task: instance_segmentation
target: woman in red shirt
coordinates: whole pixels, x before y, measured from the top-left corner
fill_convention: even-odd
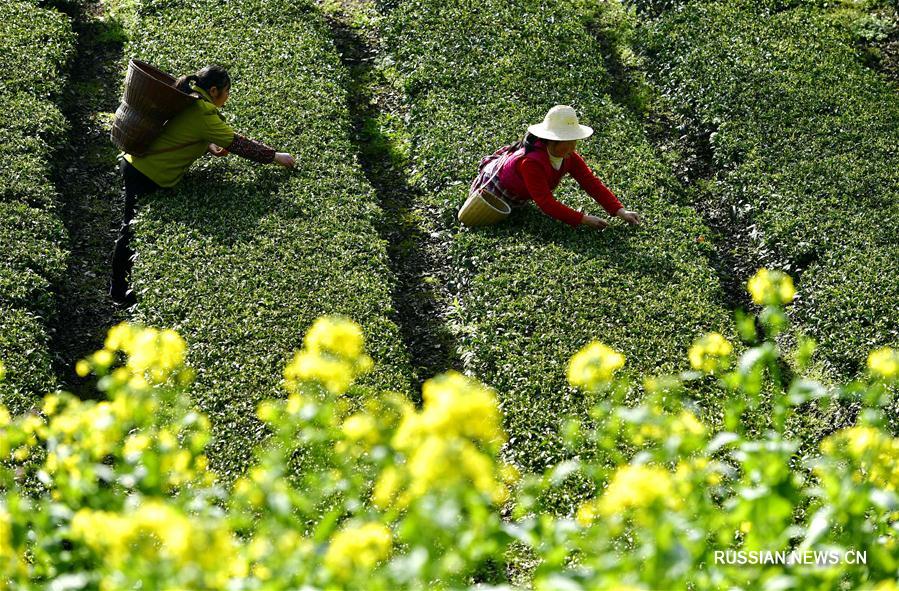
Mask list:
[[[510,149],[503,150],[483,161],[475,184],[503,198],[513,207],[533,200],[543,212],[574,227],[582,224],[599,229],[609,226],[609,222],[602,218],[577,211],[556,200],[552,193],[566,173],[570,173],[582,188],[611,215],[620,218],[633,225],[641,223],[639,213],[625,209],[613,193],[595,176],[575,149],[578,140],[588,138],[593,132],[592,128],[579,124],[575,111],[570,106],[557,105],[547,113],[542,123],[529,126],[524,141]]]

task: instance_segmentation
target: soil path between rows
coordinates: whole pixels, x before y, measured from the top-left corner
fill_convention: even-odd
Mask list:
[[[65,5],[77,36],[76,55],[70,66],[69,82],[62,97],[62,109],[70,125],[68,142],[60,148],[57,158],[56,185],[60,193],[61,217],[68,231],[70,256],[66,277],[58,292],[58,315],[53,327],[54,369],[64,388],[85,397],[96,396],[95,389],[73,372],[76,361],[102,347],[106,332],[112,325],[127,318],[127,312],[116,307],[107,295],[112,248],[123,205],[116,163],[117,150],[109,141],[109,124],[119,102],[123,70],[126,61],[123,54],[125,37],[120,26],[107,16],[102,1],[92,0]]]
[[[364,0],[342,0],[339,4],[323,6],[322,10],[331,28],[335,45],[348,74],[346,87],[349,113],[352,124],[351,139],[356,148],[365,177],[376,192],[379,204],[385,215],[377,230],[386,243],[391,269],[396,281],[393,291],[394,320],[399,325],[412,367],[412,393],[418,393],[424,381],[449,369],[462,367],[444,316],[447,307],[441,304],[448,297],[444,290],[446,265],[441,265],[440,245],[424,230],[418,219],[428,213],[421,210],[417,190],[408,183],[408,173],[399,148],[383,129],[384,122],[392,117],[395,122],[403,114],[403,94],[390,87],[379,73],[376,63],[381,54],[380,40],[375,29],[358,24],[368,16],[375,14],[375,6]]]

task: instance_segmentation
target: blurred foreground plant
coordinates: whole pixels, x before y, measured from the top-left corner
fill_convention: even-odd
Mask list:
[[[530,549],[539,561],[533,576],[536,589],[876,588],[897,581],[899,442],[884,428],[899,365],[898,352],[885,347],[871,353],[865,378],[837,389],[800,378],[784,381],[785,368],[776,338],[788,326],[783,308],[795,294],[788,276],[762,270],[749,284],[762,308],[762,337],[743,317],[738,328],[750,346],[734,361],[734,346],[720,333],[705,334],[689,350],[691,371],[645,379],[640,403],[624,404],[635,386],[618,374],[626,359],[608,346],[593,342],[571,359],[568,380],[598,400],[589,419],[567,422],[568,437],[595,442],[594,459],[573,458],[539,475],[524,476],[499,458],[506,437],[494,392],[454,371],[425,382],[421,409],[396,393],[374,394],[350,385],[371,367],[359,326],[343,318],[322,318],[313,325],[284,375],[287,398],[261,403],[257,414],[272,436],[256,450],[255,463],[230,491],[220,486],[203,453],[210,439],[209,420],[192,408],[187,394],[194,374],[185,366],[186,344],[175,332],[120,324],[111,330],[103,349],[77,365],[79,375],[95,374],[108,401],[81,401],[64,392],[47,395],[40,410],[14,419],[0,406],[0,589],[60,588],[71,589],[404,589],[485,587],[507,582],[506,563],[514,543]],[[844,400],[863,406],[856,425],[829,435],[810,453],[799,454],[802,442],[791,439],[788,426],[806,402]],[[866,552],[866,564],[739,564],[724,557],[747,551],[791,552]],[[593,482],[596,494],[561,516],[543,504],[545,495],[576,472]],[[712,428],[688,393],[701,385],[720,393],[724,429]],[[744,422],[748,410],[770,409],[761,430]],[[814,345],[803,340],[797,360],[810,357]]]

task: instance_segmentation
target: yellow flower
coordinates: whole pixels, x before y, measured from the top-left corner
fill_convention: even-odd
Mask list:
[[[891,379],[896,377],[899,372],[899,352],[889,347],[884,347],[871,352],[868,357],[867,361],[867,365],[871,372],[885,379]]]
[[[11,536],[12,532],[10,515],[3,506],[0,506],[0,560],[13,556],[14,552],[11,543]]]
[[[576,518],[577,523],[583,527],[587,527],[593,523],[600,515],[598,499],[591,499],[581,504],[577,511]]]
[[[755,304],[773,305],[786,304],[792,301],[796,294],[792,278],[787,274],[780,271],[772,271],[762,268],[749,280],[747,286]]]
[[[840,433],[846,441],[850,452],[857,457],[862,456],[867,450],[878,447],[884,443],[885,435],[879,430],[875,428],[859,426],[842,430]]]
[[[313,352],[325,352],[351,360],[355,360],[362,355],[364,344],[362,329],[358,324],[341,317],[321,317],[316,320],[305,336],[304,342],[307,349]]]
[[[370,445],[376,444],[379,439],[379,434],[375,420],[370,416],[363,414],[354,414],[346,419],[342,424],[341,428],[345,436],[350,440],[356,442],[364,442]]]
[[[126,366],[135,373],[141,374],[148,372],[153,380],[158,383],[164,382],[169,376],[183,365],[186,352],[186,344],[176,332],[169,330],[158,331],[152,328],[143,328],[136,332],[124,349],[128,356]]]
[[[389,555],[392,547],[392,534],[387,527],[379,523],[368,523],[361,526],[353,526],[347,527],[335,534],[332,538],[324,558],[324,564],[334,575],[340,578],[349,578],[360,569],[370,569]]]
[[[51,394],[44,397],[43,411],[44,415],[48,417],[54,415],[59,410],[60,402],[60,396]]]
[[[331,394],[342,394],[347,390],[357,376],[370,371],[373,366],[372,359],[364,353],[364,341],[361,328],[356,324],[341,317],[323,317],[316,320],[304,338],[305,348],[297,353],[284,370],[285,385],[289,392],[296,394],[299,382],[308,381],[321,383]]]
[[[81,509],[74,515],[69,534],[102,555],[106,567],[128,573],[135,565],[158,564],[168,572],[180,573],[182,584],[189,588],[224,588],[231,578],[246,576],[248,569],[246,561],[239,556],[236,540],[224,524],[204,521],[190,517],[174,507],[159,501],[149,501],[129,512],[122,514]]]
[[[673,432],[677,434],[701,435],[705,434],[706,429],[703,423],[697,419],[695,415],[691,412],[684,409],[675,420],[672,427]]]
[[[109,330],[103,347],[111,351],[122,350],[129,349],[136,329],[127,323],[120,323]]]
[[[285,407],[286,410],[289,414],[294,415],[298,414],[302,408],[305,402],[301,396],[297,394],[291,394],[288,398]]]
[[[115,358],[114,353],[106,349],[101,349],[93,354],[91,358],[95,366],[103,368],[107,368],[114,362]]]
[[[459,484],[469,484],[498,504],[506,501],[510,493],[503,482],[504,473],[496,466],[495,455],[506,438],[501,426],[502,417],[494,393],[479,383],[457,372],[448,372],[426,382],[423,387],[423,408],[419,413],[408,403],[391,403],[386,406],[391,410],[378,416],[403,415],[391,441],[394,448],[407,454],[408,460],[402,467],[402,476],[398,467],[385,470],[375,487],[372,500],[379,506],[387,506],[396,495],[401,484],[408,480],[409,486],[396,502],[401,507],[414,498]],[[512,478],[511,470],[507,469],[505,475]]]
[[[402,476],[399,470],[394,466],[387,466],[382,472],[372,492],[372,502],[380,509],[387,509],[391,504],[402,483]]]
[[[572,357],[568,365],[567,374],[568,381],[572,386],[589,390],[594,389],[610,381],[614,375],[625,363],[625,358],[619,353],[604,344],[597,342],[593,342],[583,348]]]
[[[85,360],[79,360],[76,364],[75,370],[77,375],[80,377],[84,377],[88,376],[91,370],[90,364]]]
[[[501,415],[494,393],[477,382],[455,371],[451,371],[426,381],[422,388],[423,408],[419,414],[409,407],[393,439],[393,444],[399,449],[405,450],[414,448],[416,442],[425,437],[433,435],[444,437],[461,437],[489,444],[500,444],[506,440],[501,425]]]
[[[500,475],[504,483],[511,486],[517,483],[521,478],[521,474],[519,470],[515,465],[508,463],[503,463],[500,467]]]
[[[278,416],[276,404],[273,401],[267,400],[260,403],[257,408],[257,417],[263,422],[271,424]]]
[[[864,426],[858,426],[838,431],[824,440],[820,446],[822,453],[833,456],[851,458],[855,472],[853,477],[858,482],[869,482],[879,487],[894,490],[899,488],[899,440],[877,428]]]
[[[4,427],[10,424],[11,417],[6,406],[0,403],[0,427]]]
[[[691,365],[695,370],[710,373],[726,367],[729,362],[729,357],[733,350],[731,343],[719,333],[715,332],[711,332],[698,339],[691,347],[688,354]]]
[[[83,377],[90,373],[91,365],[105,371],[115,362],[115,352],[121,351],[127,358],[124,368],[118,368],[111,373],[115,382],[120,385],[128,384],[132,389],[144,389],[155,383],[160,384],[177,375],[182,385],[188,384],[193,376],[183,367],[187,348],[185,342],[176,331],[149,328],[121,323],[108,331],[103,349],[95,353],[86,361],[79,362],[76,366],[76,373]]]
[[[321,383],[331,394],[340,394],[345,392],[353,382],[354,376],[353,366],[347,361],[315,352],[305,351],[296,352],[295,357],[285,369],[284,375],[288,385],[300,381],[308,381]]]
[[[639,509],[647,507],[657,502],[673,504],[673,483],[670,473],[662,468],[640,465],[627,465],[618,470],[600,500],[597,509],[600,514],[608,517],[622,512],[629,509]]]
[[[130,436],[126,439],[123,451],[124,456],[132,460],[136,459],[150,446],[151,440],[146,434],[136,434]]]

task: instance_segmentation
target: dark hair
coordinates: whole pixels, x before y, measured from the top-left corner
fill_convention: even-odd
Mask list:
[[[231,84],[231,79],[226,69],[218,65],[208,65],[203,68],[194,74],[182,76],[177,80],[175,85],[178,90],[187,93],[191,93],[191,85],[195,85],[206,91],[213,87],[223,90],[230,88]]]
[[[546,142],[541,138],[527,131],[522,141],[520,141],[519,146],[525,148],[525,153],[528,153],[536,149],[537,142],[541,141]]]

